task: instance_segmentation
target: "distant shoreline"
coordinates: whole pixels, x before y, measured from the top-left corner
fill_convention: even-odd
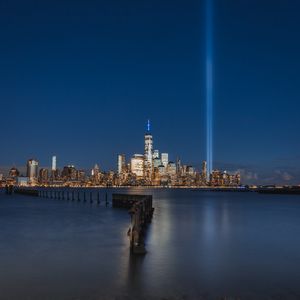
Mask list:
[[[180,189],[193,191],[212,192],[254,192],[262,194],[275,194],[282,195],[280,194],[300,195],[300,186],[280,187],[262,187],[258,188],[240,187],[196,187],[190,186],[192,187],[182,186],[183,187],[175,186],[90,186],[92,187],[84,186],[80,187],[80,186],[30,186],[21,186],[19,187],[15,186],[14,189],[39,190],[55,190],[78,189],[109,189],[114,190],[112,189],[137,190],[146,190],[144,189],[152,190],[159,189],[163,190]],[[0,187],[0,189],[5,191],[5,187]]]

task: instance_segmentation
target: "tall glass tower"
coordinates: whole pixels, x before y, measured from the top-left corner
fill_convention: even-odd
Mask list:
[[[52,156],[52,171],[56,171],[57,167],[57,160],[56,156]]]
[[[147,125],[145,136],[145,143],[144,162],[144,178],[149,181],[151,181],[152,177],[153,167],[153,139],[150,128],[150,120],[148,120]]]
[[[33,159],[31,159],[27,161],[27,177],[29,177],[29,180],[32,181],[36,180],[38,177],[38,161]]]

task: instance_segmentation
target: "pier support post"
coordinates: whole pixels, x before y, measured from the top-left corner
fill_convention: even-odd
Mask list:
[[[152,206],[152,196],[148,195],[139,195],[117,194],[112,194],[112,203],[113,207],[128,208],[130,209],[131,221],[131,226],[128,231],[128,235],[130,239],[130,246],[132,254],[145,254],[146,252],[144,240],[144,235],[147,224],[151,222],[152,215],[154,210]]]

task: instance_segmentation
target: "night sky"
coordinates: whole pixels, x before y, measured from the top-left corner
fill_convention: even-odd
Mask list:
[[[45,1],[0,0],[0,87],[1,123],[0,170],[4,172],[13,165],[22,168],[30,157],[38,158],[41,166],[49,166],[53,155],[57,155],[59,168],[69,164],[88,169],[98,162],[102,170],[116,169],[117,153],[124,153],[129,157],[135,153],[143,153],[143,137],[147,119],[151,118],[155,149],[168,153],[173,161],[179,155],[183,162],[199,166],[206,156],[205,119],[205,1],[154,0],[150,1],[111,0],[103,1],[73,0]],[[214,167],[234,171],[240,169],[244,183],[300,183],[300,123],[299,119],[300,101],[300,21],[299,16],[300,2],[292,0],[277,1],[261,0],[215,0],[213,4],[214,140]]]

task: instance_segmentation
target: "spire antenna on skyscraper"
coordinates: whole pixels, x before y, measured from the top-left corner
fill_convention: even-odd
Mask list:
[[[147,132],[149,133],[151,128],[150,121],[148,118],[147,125]]]

